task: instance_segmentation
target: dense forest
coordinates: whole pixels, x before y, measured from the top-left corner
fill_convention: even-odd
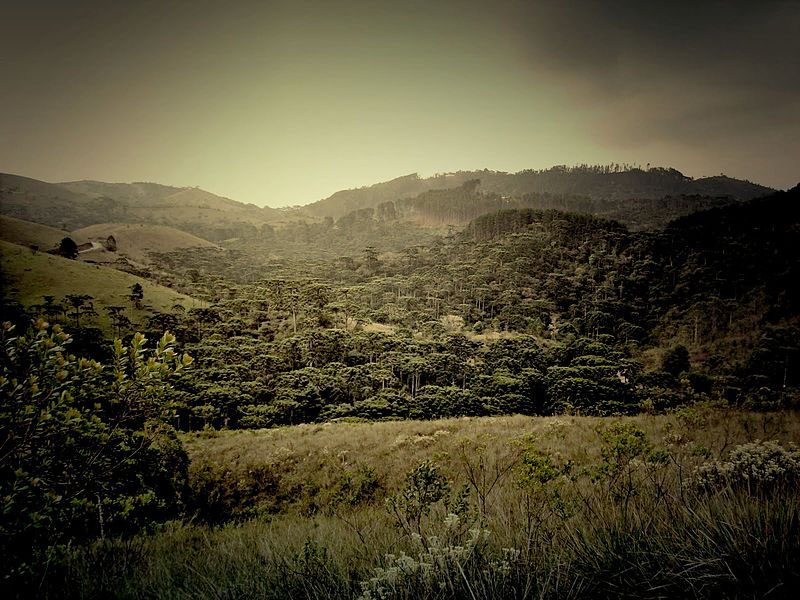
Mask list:
[[[132,323],[124,305],[113,310],[115,333],[125,338],[138,328],[153,338],[171,332],[201,368],[176,385],[176,424],[185,430],[206,427],[261,427],[348,418],[430,418],[464,415],[581,413],[602,415],[638,412],[646,405],[662,410],[703,398],[721,398],[733,403],[784,406],[794,397],[798,362],[797,330],[798,222],[797,189],[741,204],[730,205],[678,219],[659,231],[634,233],[618,222],[584,214],[527,208],[505,209],[474,218],[463,231],[437,236],[393,216],[379,219],[368,208],[332,221],[265,230],[260,236],[232,241],[227,252],[193,249],[154,255],[153,277],[175,289],[208,302],[207,306],[172,312],[153,312],[144,322]],[[75,299],[50,299],[16,312],[58,323],[86,345],[86,352],[100,351],[102,332],[91,335],[93,317]],[[498,198],[474,194],[475,181],[454,191],[425,192],[412,207],[429,215],[445,207],[460,220],[468,209],[478,212]]]

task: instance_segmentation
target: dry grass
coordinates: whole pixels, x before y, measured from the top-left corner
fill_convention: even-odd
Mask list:
[[[0,239],[15,244],[26,246],[37,246],[43,251],[57,247],[63,238],[73,236],[69,232],[44,225],[10,217],[0,214]],[[79,244],[86,240],[79,237],[73,237],[74,241]]]
[[[195,598],[355,598],[362,592],[361,581],[379,592],[369,598],[462,598],[470,600],[500,598],[790,598],[800,581],[800,511],[795,488],[776,489],[767,494],[748,489],[724,489],[712,494],[679,492],[676,463],[631,462],[635,492],[624,500],[613,491],[620,481],[596,469],[603,464],[600,433],[621,422],[643,429],[656,447],[668,448],[672,457],[689,465],[726,454],[733,445],[766,437],[787,442],[800,440],[799,413],[757,414],[701,407],[670,415],[610,419],[579,417],[469,418],[422,422],[305,425],[265,431],[207,432],[186,437],[195,467],[206,460],[216,463],[238,501],[246,504],[259,499],[238,495],[266,471],[281,479],[269,478],[271,496],[287,495],[288,502],[257,519],[215,527],[177,523],[131,541],[106,541],[70,554],[43,588],[50,597]],[[383,504],[382,496],[394,494],[406,485],[405,472],[421,460],[433,458],[454,484],[467,481],[465,463],[481,467],[490,480],[518,446],[509,443],[526,435],[534,435],[536,448],[564,463],[568,458],[578,463],[571,476],[521,489],[515,470],[505,472],[483,512],[474,493],[462,529],[453,529],[444,516],[452,509],[437,503],[423,520],[423,542],[403,532]],[[354,505],[337,504],[327,492],[359,463],[373,466],[382,482],[380,497]],[[476,526],[489,532],[478,545],[470,545],[468,529]],[[308,490],[321,499],[309,513]],[[413,569],[425,561],[428,575]],[[568,510],[551,509],[563,500]]]
[[[77,238],[97,241],[104,240],[113,235],[117,244],[117,252],[109,252],[104,249],[92,250],[81,255],[82,260],[101,262],[113,262],[123,256],[137,263],[146,264],[150,262],[150,252],[164,253],[186,248],[221,248],[215,244],[186,232],[174,228],[161,225],[141,224],[97,224],[72,232]]]
[[[457,473],[456,454],[464,440],[485,440],[491,454],[498,456],[507,452],[511,441],[532,434],[542,437],[543,450],[562,455],[580,465],[594,462],[599,455],[598,432],[613,420],[607,418],[571,416],[547,417],[530,417],[517,415],[505,417],[466,417],[427,421],[392,421],[388,422],[307,424],[274,429],[207,432],[187,435],[184,442],[193,462],[207,461],[235,470],[261,465],[282,465],[290,468],[298,478],[316,478],[331,456],[341,457],[343,461],[367,464],[379,469],[389,488],[396,487],[411,466],[433,455],[452,472]],[[695,412],[704,424],[687,422],[688,416],[666,415],[623,417],[613,421],[632,422],[643,428],[656,446],[662,445],[671,428],[679,428],[686,436],[718,456],[733,445],[761,439],[800,442],[800,412],[760,413],[708,410]],[[562,433],[558,436],[541,436],[554,428]]]

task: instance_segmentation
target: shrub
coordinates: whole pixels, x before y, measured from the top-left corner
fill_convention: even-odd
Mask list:
[[[169,379],[191,363],[190,357],[177,355],[172,346],[176,338],[166,333],[152,351],[147,351],[145,337],[137,333],[127,348],[117,339],[114,345],[112,365],[108,368],[95,361],[77,358],[65,352],[70,336],[40,320],[26,335],[15,335],[14,327],[6,322],[0,331],[0,396],[3,400],[0,423],[3,451],[0,457],[0,562],[16,571],[6,576],[25,578],[54,546],[109,535],[127,534],[178,514],[186,481],[187,456],[166,420],[173,414],[168,399]]]
[[[733,449],[726,460],[716,460],[705,463],[695,469],[694,482],[697,487],[703,490],[717,490],[724,487],[743,488],[753,492],[773,490],[777,488],[795,489],[800,483],[800,451],[791,444],[787,449],[774,441],[757,441],[737,446]]]
[[[422,528],[422,518],[430,513],[432,505],[442,500],[448,495],[450,487],[449,481],[440,471],[436,464],[429,460],[425,460],[410,470],[406,475],[406,485],[401,491],[387,499],[387,508],[394,517],[398,527],[408,534],[415,533],[421,536]]]
[[[361,582],[362,594],[358,600],[430,598],[476,598],[501,598],[515,595],[515,578],[522,569],[521,552],[514,548],[504,548],[499,551],[492,551],[488,545],[489,531],[475,527],[464,533],[456,533],[459,523],[458,517],[450,513],[445,520],[447,531],[443,537],[433,536],[423,540],[419,535],[414,538],[418,551],[415,557],[403,552],[385,555],[385,567],[374,568],[372,578]]]

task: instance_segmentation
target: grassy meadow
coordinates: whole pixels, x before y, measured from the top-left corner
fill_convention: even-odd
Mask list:
[[[159,312],[169,312],[176,303],[188,309],[206,305],[200,301],[155,283],[115,269],[80,262],[40,252],[34,253],[31,249],[0,241],[0,272],[2,276],[5,296],[18,302],[26,307],[43,303],[43,295],[52,295],[59,301],[69,294],[84,294],[92,296],[96,315],[95,322],[102,330],[111,331],[111,321],[105,307],[119,305],[127,306],[131,304],[128,298],[131,286],[140,282],[144,293],[142,310],[130,305],[129,313],[135,321],[147,314],[146,307]]]
[[[800,511],[797,486],[800,455],[791,443],[800,441],[800,415],[795,412],[752,413],[708,405],[660,415],[613,418],[571,416],[460,418],[446,420],[302,425],[267,430],[198,432],[183,438],[191,459],[189,487],[195,521],[169,524],[127,541],[99,541],[87,549],[65,552],[42,582],[43,593],[52,597],[193,598],[676,598],[784,598],[800,583]]]
[[[113,262],[122,256],[139,264],[150,264],[150,252],[164,253],[184,248],[220,248],[217,245],[186,232],[167,226],[147,224],[140,224],[113,223],[92,225],[75,231],[71,234],[79,239],[104,239],[113,234],[118,249],[114,252],[109,252],[104,249],[93,250],[82,255],[82,259],[100,262],[104,261]]]

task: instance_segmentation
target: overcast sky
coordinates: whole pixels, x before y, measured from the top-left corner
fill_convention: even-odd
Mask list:
[[[308,203],[341,189],[366,185],[405,174],[488,168],[510,171],[564,164],[621,162],[673,166],[693,177],[723,173],[784,189],[799,183],[800,173],[800,2],[491,2],[487,1],[303,2],[107,2],[12,0],[0,4],[0,170],[50,181],[89,179],[193,185],[239,200],[274,206]]]

